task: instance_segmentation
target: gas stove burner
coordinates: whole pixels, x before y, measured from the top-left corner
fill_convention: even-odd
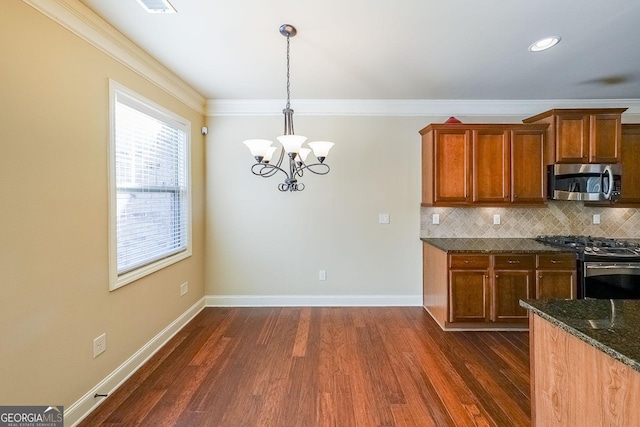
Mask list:
[[[615,256],[630,257],[640,257],[640,245],[628,241],[610,238],[573,235],[568,235],[564,236],[538,236],[535,240],[554,246],[575,249],[577,253],[593,256],[602,256],[611,257]]]

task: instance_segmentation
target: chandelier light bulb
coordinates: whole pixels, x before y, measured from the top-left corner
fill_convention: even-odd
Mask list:
[[[269,163],[271,160],[273,156],[273,155],[277,149],[277,147],[275,146],[271,146],[269,147],[268,147],[266,152],[263,158],[263,162],[265,163]]]
[[[299,153],[302,145],[307,139],[305,136],[297,135],[284,135],[277,137],[278,141],[283,145],[284,149],[287,154],[294,153]]]
[[[307,144],[313,149],[315,155],[318,159],[323,158],[323,159],[327,156],[329,151],[333,147],[334,143],[327,141],[314,141]]]
[[[251,139],[249,140],[245,140],[244,143],[249,149],[251,153],[256,159],[260,158],[259,162],[265,157],[269,148],[273,142],[269,140],[261,139]]]

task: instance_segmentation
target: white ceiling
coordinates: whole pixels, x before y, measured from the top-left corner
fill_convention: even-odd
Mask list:
[[[286,97],[286,39],[277,32],[282,23],[293,24],[298,30],[298,35],[291,39],[291,97],[305,99],[539,100],[544,99],[640,99],[640,0],[262,0],[170,0],[178,14],[147,14],[136,0],[80,0],[208,99],[274,99]],[[561,35],[561,43],[546,52],[531,53],[527,48],[534,41],[547,35]]]

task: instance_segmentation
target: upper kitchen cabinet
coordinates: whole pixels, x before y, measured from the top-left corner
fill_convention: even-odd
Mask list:
[[[420,131],[422,138],[422,204],[429,206],[503,206],[509,204],[544,204],[544,141],[547,125],[495,124],[432,124]]]
[[[620,163],[622,134],[621,123],[621,115],[627,108],[607,108],[605,109],[553,109],[523,120],[524,123],[544,123],[549,124],[547,136],[546,163]]]
[[[622,171],[621,180],[621,194],[620,198],[617,202],[620,204],[636,204],[640,203],[640,124],[622,124],[622,148],[621,167]]]

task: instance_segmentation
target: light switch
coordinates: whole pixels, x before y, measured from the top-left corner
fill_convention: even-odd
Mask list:
[[[390,215],[387,213],[380,213],[379,216],[379,223],[382,224],[389,224],[390,222]]]

